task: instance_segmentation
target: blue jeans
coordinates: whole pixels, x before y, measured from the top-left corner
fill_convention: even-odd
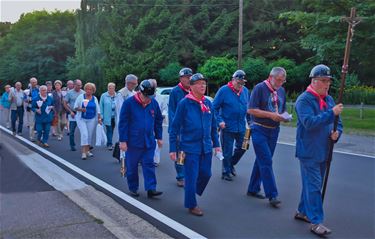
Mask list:
[[[24,114],[24,110],[23,106],[18,106],[16,110],[11,110],[11,123],[12,131],[15,132],[16,132],[15,123],[16,125],[17,117],[18,119],[18,128],[17,133],[22,133],[23,123]]]
[[[221,138],[221,144],[222,146],[224,159],[223,160],[223,174],[227,174],[227,175],[231,173],[234,165],[238,163],[240,159],[246,151],[242,149],[242,145],[245,132],[229,132],[224,129],[223,129],[220,134]],[[233,147],[235,141],[235,148],[233,153]]]
[[[105,125],[106,129],[107,142],[107,146],[111,146],[113,145],[112,141],[114,128],[115,128],[115,118],[112,118],[111,121],[111,125]]]
[[[300,202],[298,207],[298,211],[306,215],[313,224],[318,224],[323,222],[324,217],[322,199],[321,191],[322,187],[323,180],[326,168],[326,162],[306,162],[300,161],[300,166],[302,181],[302,190]]]
[[[40,122],[36,122],[36,126],[37,136],[38,137],[37,140],[43,143],[47,143],[49,136],[50,129],[51,125],[51,122],[46,123]]]
[[[212,174],[211,170],[212,158],[212,152],[206,154],[202,153],[203,154],[194,154],[186,153],[185,162],[185,185],[184,189],[185,191],[185,195],[184,204],[185,208],[193,208],[197,206],[197,203],[195,194],[202,195],[207,185]]]
[[[77,126],[77,125],[76,121],[69,121],[69,134],[70,146],[71,148],[75,147],[75,137],[74,139],[75,130]]]
[[[274,176],[272,165],[272,159],[277,142],[279,132],[280,128],[271,129],[256,125],[252,125],[252,142],[256,157],[248,188],[248,192],[259,192],[261,183],[263,183],[264,192],[267,198],[273,198],[278,196],[278,193]]]

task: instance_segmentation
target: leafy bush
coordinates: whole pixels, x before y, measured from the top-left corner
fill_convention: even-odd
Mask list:
[[[209,79],[210,86],[211,85],[218,87],[232,79],[231,78],[231,77],[235,71],[237,66],[235,59],[227,57],[210,57],[204,64],[198,68],[198,72],[202,73],[205,77]]]
[[[160,81],[159,85],[167,85],[169,86],[176,85],[178,81],[178,75],[179,71],[182,67],[178,62],[174,62],[167,65],[167,66],[159,71]]]
[[[251,85],[255,85],[263,80],[267,78],[269,73],[267,65],[264,58],[246,58],[244,61],[243,65],[243,69],[246,73],[246,77],[248,81]]]
[[[363,86],[352,86],[347,88],[346,88],[343,95],[343,100],[344,104],[359,104],[362,102],[365,104],[375,105],[375,87]]]

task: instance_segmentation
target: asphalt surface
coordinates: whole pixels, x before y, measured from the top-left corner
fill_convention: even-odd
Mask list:
[[[65,196],[61,192],[57,191],[44,181],[30,169],[17,157],[6,148],[0,146],[0,238],[79,238],[83,237],[90,238],[115,238],[108,230],[101,225],[99,221],[94,218],[71,201]],[[2,141],[7,138],[1,137]]]
[[[252,148],[245,154],[236,168],[238,176],[231,182],[220,180],[221,162],[213,159],[212,171],[213,175],[202,197],[197,197],[199,206],[204,210],[205,215],[201,217],[196,217],[189,214],[183,206],[183,189],[176,187],[174,167],[168,156],[168,135],[164,129],[164,146],[162,150],[161,164],[157,169],[158,190],[165,192],[159,199],[148,199],[143,189],[142,170],[139,170],[141,195],[138,200],[152,207],[160,212],[208,238],[316,238],[316,236],[310,233],[308,224],[294,220],[293,216],[300,196],[301,184],[298,160],[294,158],[295,147],[287,145],[278,144],[274,158],[274,171],[282,205],[279,209],[271,208],[267,201],[245,196],[254,160],[254,154]],[[329,238],[375,238],[375,159],[338,153],[334,153],[334,157],[324,206],[325,210],[325,224],[332,229],[333,233]],[[81,160],[79,151],[73,152],[69,150],[68,136],[60,142],[51,136],[50,141],[50,151],[82,169],[121,190],[127,193],[127,185],[125,180],[120,177],[119,165],[116,160],[111,157],[112,153],[104,148],[96,147],[93,152],[95,156],[86,161]],[[79,134],[77,133],[75,142],[79,143]],[[25,129],[24,135],[28,135]]]

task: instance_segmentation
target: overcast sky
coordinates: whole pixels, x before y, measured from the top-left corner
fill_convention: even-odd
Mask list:
[[[62,11],[69,10],[74,10],[80,8],[80,0],[0,0],[0,22],[11,22],[13,23],[19,20],[20,15],[23,13],[31,12],[35,10],[42,10],[53,11],[57,9]]]

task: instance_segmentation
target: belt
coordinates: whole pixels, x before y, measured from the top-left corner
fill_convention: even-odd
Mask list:
[[[266,128],[272,129],[276,129],[278,127],[274,126],[268,126],[260,123],[254,122],[252,123]]]

